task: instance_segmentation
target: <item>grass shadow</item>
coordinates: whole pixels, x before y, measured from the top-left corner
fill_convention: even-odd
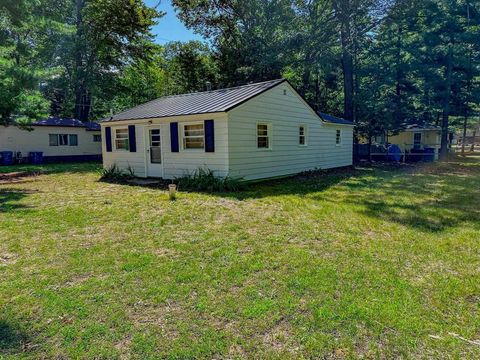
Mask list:
[[[470,167],[458,162],[453,163],[423,165],[417,166],[391,176],[380,176],[377,181],[352,185],[347,183],[343,185],[349,190],[346,201],[363,209],[362,212],[368,216],[382,219],[427,232],[441,232],[469,221],[475,226],[479,227],[480,211],[474,199],[480,199],[480,161]]]
[[[212,193],[210,195],[239,200],[258,199],[269,197],[281,196],[286,195],[306,196],[310,194],[324,192],[348,179],[366,176],[371,172],[367,169],[342,168],[344,169],[323,170],[307,172],[289,177],[284,178],[247,183],[245,190],[234,192],[224,192]]]
[[[0,213],[4,213],[16,211],[21,210],[26,210],[32,207],[19,203],[21,200],[30,194],[37,192],[37,191],[28,190],[24,190],[9,188],[2,188],[0,191]]]
[[[389,163],[365,164],[359,167],[316,171],[309,172],[286,178],[248,183],[245,190],[230,192],[184,191],[180,187],[179,192],[202,193],[221,198],[233,199],[241,201],[291,195],[303,198],[309,201],[324,201],[354,205],[358,211],[370,217],[389,221],[427,232],[440,232],[459,225],[464,222],[472,222],[475,226],[479,226],[480,211],[475,202],[470,200],[480,198],[480,158],[464,158],[458,157],[446,163],[393,164]],[[146,187],[165,190],[169,181],[159,181],[153,184],[136,184],[122,183],[125,185]]]
[[[75,162],[72,163],[49,163],[36,165],[32,164],[20,164],[5,166],[0,166],[0,175],[2,174],[18,172],[23,172],[33,174],[44,174],[67,173],[84,173],[101,170],[101,163],[97,162],[81,162],[83,163]]]
[[[22,351],[24,347],[28,342],[28,335],[18,326],[8,321],[0,319],[0,353],[16,353]]]

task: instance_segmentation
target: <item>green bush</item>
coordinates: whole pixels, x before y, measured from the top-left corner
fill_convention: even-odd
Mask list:
[[[101,180],[114,181],[120,181],[134,177],[134,170],[129,166],[127,170],[125,171],[121,169],[115,164],[114,164],[107,168],[103,168],[101,171]]]
[[[244,189],[245,183],[241,179],[228,176],[226,177],[218,177],[214,175],[214,170],[199,168],[192,174],[188,174],[180,178],[176,178],[176,182],[179,190],[214,192],[232,192]]]

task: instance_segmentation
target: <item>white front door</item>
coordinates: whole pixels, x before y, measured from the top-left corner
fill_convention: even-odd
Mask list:
[[[147,133],[146,138],[147,172],[147,176],[152,177],[163,177],[163,172],[161,139],[160,126],[150,126],[146,128]]]

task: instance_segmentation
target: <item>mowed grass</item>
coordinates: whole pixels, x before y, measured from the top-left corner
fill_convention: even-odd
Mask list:
[[[480,355],[480,157],[403,169],[369,168],[255,184],[246,191],[232,194],[179,193],[177,201],[171,202],[164,190],[99,182],[99,165],[43,166],[47,174],[0,184],[0,358],[90,359],[297,358],[355,359],[426,358],[478,359]]]

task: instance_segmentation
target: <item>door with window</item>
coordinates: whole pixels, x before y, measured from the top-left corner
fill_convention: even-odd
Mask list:
[[[422,140],[422,133],[414,133],[414,142],[413,147],[415,150],[419,150],[421,148]]]
[[[154,127],[147,127],[147,175],[151,177],[163,177],[163,172],[161,139],[161,135],[160,126]]]

